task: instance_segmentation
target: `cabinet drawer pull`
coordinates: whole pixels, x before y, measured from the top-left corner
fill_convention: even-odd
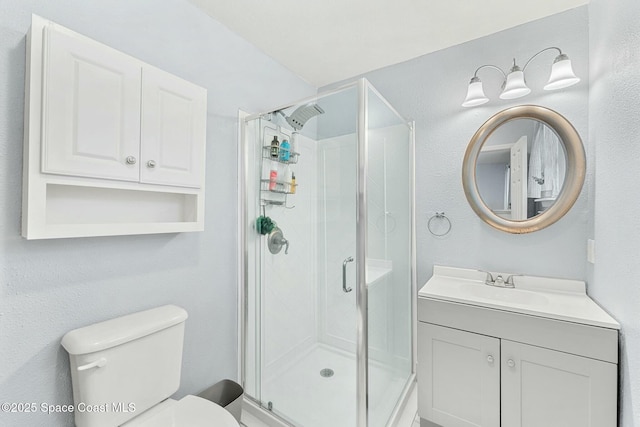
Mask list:
[[[155,168],[156,166],[156,162],[153,160],[149,160],[147,163],[147,167],[151,168]]]
[[[514,368],[515,366],[515,361],[513,359],[509,359],[507,362],[507,364],[510,368]]]
[[[132,156],[128,156],[126,159],[126,163],[130,165],[136,164],[137,160],[136,157]]]
[[[494,357],[492,355],[488,355],[487,360],[487,361],[489,364],[493,364],[494,362]]]

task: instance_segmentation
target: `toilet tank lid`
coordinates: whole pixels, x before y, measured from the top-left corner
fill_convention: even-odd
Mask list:
[[[187,312],[183,308],[173,305],[167,305],[160,307],[131,314],[94,324],[70,331],[63,338],[61,343],[68,353],[73,355],[86,354],[104,350],[142,337],[184,322],[188,316]]]

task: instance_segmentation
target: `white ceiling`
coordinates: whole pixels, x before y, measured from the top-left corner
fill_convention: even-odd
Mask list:
[[[401,62],[521,24],[586,4],[588,0],[348,0],[189,0],[195,5],[313,85],[318,87],[355,76],[376,69]]]

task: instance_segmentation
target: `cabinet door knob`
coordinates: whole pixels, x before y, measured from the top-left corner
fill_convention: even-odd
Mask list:
[[[515,361],[512,359],[510,359],[507,361],[507,365],[511,368],[515,367]]]
[[[487,361],[489,364],[493,364],[494,362],[494,357],[492,355],[488,355],[487,357]]]
[[[147,163],[147,167],[151,168],[155,168],[156,166],[156,162],[153,160],[149,160]]]
[[[136,164],[137,160],[136,157],[132,156],[128,156],[127,158],[126,156],[126,163],[130,165]]]

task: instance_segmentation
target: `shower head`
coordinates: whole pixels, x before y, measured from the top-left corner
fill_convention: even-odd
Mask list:
[[[297,108],[290,116],[286,116],[282,111],[278,111],[278,113],[282,114],[285,118],[288,124],[290,125],[297,131],[301,130],[307,121],[315,116],[320,114],[324,114],[324,110],[316,104],[309,104]]]

